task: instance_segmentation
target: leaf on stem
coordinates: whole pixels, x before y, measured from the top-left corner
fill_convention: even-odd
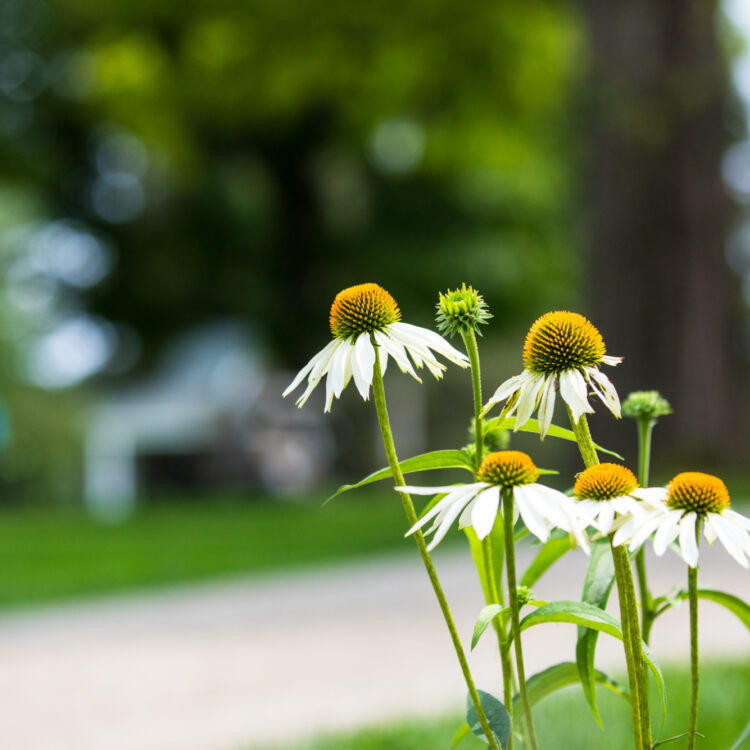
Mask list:
[[[487,421],[485,429],[511,430],[515,428],[516,417],[501,417],[503,416]],[[574,442],[577,442],[574,431],[554,425],[550,425],[546,435]],[[530,419],[519,428],[519,431],[540,434],[540,429],[538,420],[534,419]],[[622,461],[625,459],[619,454],[596,444],[595,445],[597,450],[615,457]]]
[[[465,722],[459,726],[454,735],[452,741],[451,747],[455,749],[458,745],[467,735],[471,734],[471,728],[468,723]]]
[[[582,601],[596,606],[601,609],[605,608],[615,581],[614,564],[608,540],[601,540],[593,543],[583,588]],[[603,722],[596,702],[595,653],[599,631],[581,626],[578,629],[578,638],[576,646],[576,661],[584,694],[598,725],[603,729]]]
[[[508,613],[511,609],[508,607],[504,607],[498,604],[491,604],[482,609],[475,624],[471,644],[471,650],[475,650],[474,649],[482,635],[495,617]]]
[[[509,714],[503,703],[489,693],[477,690],[481,704],[491,729],[501,747],[506,748],[510,735],[511,723]],[[467,698],[467,713],[466,718],[473,734],[488,744],[470,695]]]
[[[472,459],[466,452],[458,450],[440,450],[426,453],[401,461],[399,465],[403,473],[407,473],[446,468],[463,468],[473,473]],[[392,472],[390,468],[384,468],[373,473],[356,483],[343,485],[325,501],[324,505],[340,494],[366,485],[371,483],[392,477]]]

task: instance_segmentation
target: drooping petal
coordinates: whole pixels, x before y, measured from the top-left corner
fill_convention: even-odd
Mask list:
[[[333,357],[340,347],[344,343],[343,339],[336,339],[319,354],[325,352],[325,356],[320,356],[309,375],[307,387],[295,404],[301,408],[305,404],[312,392],[318,385],[322,377],[330,372]]]
[[[600,501],[601,507],[598,516],[598,529],[603,534],[609,534],[615,517],[615,508],[612,501]]]
[[[491,531],[494,525],[498,512],[500,497],[500,490],[496,487],[491,487],[479,494],[473,501],[471,515],[471,524],[475,531],[479,539],[484,539]]]
[[[449,530],[453,522],[461,512],[464,506],[463,502],[454,502],[452,506],[446,510],[445,515],[435,533],[427,549],[429,551],[433,550],[445,536]]]
[[[451,345],[447,340],[437,333],[428,329],[401,322],[390,324],[389,328],[396,328],[400,331],[405,333],[422,342],[424,346],[434,350],[450,361],[462,367],[467,367],[469,364],[468,358],[462,353]]]
[[[613,366],[617,365],[623,361],[623,357],[620,357],[605,355],[601,357],[601,361],[606,364]]]
[[[665,514],[655,512],[645,517],[638,520],[633,523],[633,532],[629,542],[629,547],[631,551],[639,548],[659,526]],[[617,542],[617,535],[621,532],[629,525],[625,524],[616,534],[613,543]]]
[[[617,418],[621,418],[621,406],[618,394],[614,386],[607,376],[595,367],[587,367],[586,372],[589,377],[589,381],[594,391],[610,410]],[[597,385],[602,389],[596,387]]]
[[[570,369],[561,372],[559,378],[561,395],[570,408],[572,413],[574,422],[577,424],[582,414],[587,413],[592,413],[593,409],[588,402],[586,382],[582,374],[577,369]]]
[[[386,333],[379,331],[374,332],[375,340],[382,349],[394,359],[402,372],[407,373],[421,383],[421,380],[414,370],[409,360],[403,345],[400,341],[391,338]]]
[[[540,390],[544,384],[545,380],[545,376],[540,374],[522,387],[519,396],[517,406],[516,419],[514,427],[514,432],[516,431],[527,422],[536,406]]]
[[[319,352],[313,356],[310,360],[298,373],[292,382],[285,390],[282,395],[284,398],[297,388],[304,378],[310,373],[310,380],[317,377],[316,384],[326,367],[331,357],[343,340],[336,338],[331,341]]]
[[[650,488],[637,488],[631,492],[632,495],[645,503],[655,507],[664,507],[664,501],[667,496],[667,489],[660,487],[652,487]]]
[[[546,435],[552,422],[556,397],[557,383],[557,375],[554,373],[547,377],[544,386],[539,405],[538,418],[540,429],[540,434],[543,439]]]
[[[513,493],[520,515],[529,531],[542,541],[546,542],[549,537],[549,529],[541,512],[537,509],[535,501],[535,495],[533,491],[529,492],[529,485],[521,485],[513,488]]]
[[[745,516],[730,509],[722,511],[721,515],[729,520],[734,524],[741,527],[750,532],[750,519]]]
[[[345,381],[346,361],[352,349],[352,345],[348,340],[344,340],[339,348],[338,347],[332,356],[326,381],[326,403],[324,411],[329,413],[334,396],[338,398],[343,390]]]
[[[484,407],[482,411],[487,411],[492,405],[506,399],[518,390],[527,382],[533,378],[534,374],[524,370],[521,374],[512,377],[505,381],[500,385]]]
[[[683,558],[690,567],[697,567],[699,555],[695,529],[697,518],[696,512],[689,512],[684,515],[679,524],[679,542]]]
[[[660,524],[654,536],[653,547],[655,553],[659,556],[663,555],[672,541],[676,538],[679,532],[680,516],[677,512],[666,515],[664,519]]]
[[[745,551],[744,547],[746,534],[743,530],[735,527],[718,513],[714,513],[712,520],[713,528],[722,544],[733,558],[744,567],[748,569],[748,562],[745,556]]]
[[[363,399],[368,401],[370,387],[373,379],[375,359],[375,352],[368,333],[361,333],[357,339],[354,346],[354,351],[351,358],[352,372],[355,384]]]

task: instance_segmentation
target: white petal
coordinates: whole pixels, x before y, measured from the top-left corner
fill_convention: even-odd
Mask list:
[[[373,379],[375,359],[375,352],[368,333],[362,333],[357,339],[354,347],[354,351],[351,358],[352,372],[356,386],[361,395],[364,400],[368,400],[369,396],[369,390]]]
[[[393,488],[397,491],[401,491],[417,495],[433,495],[447,493],[464,489],[479,490],[491,486],[486,483],[480,482],[475,483],[440,486],[403,486]]]
[[[334,396],[340,396],[344,383],[346,364],[346,360],[352,347],[348,340],[344,340],[334,353],[329,364],[326,382],[326,402],[324,411],[329,413]]]
[[[542,541],[546,542],[549,536],[549,529],[545,521],[543,516],[535,506],[535,499],[533,491],[529,493],[529,485],[515,486],[513,492],[516,503],[522,519],[529,531]]]
[[[390,338],[386,333],[377,330],[374,335],[377,343],[386,354],[390,354],[396,362],[402,372],[410,374],[414,378],[421,383],[421,379],[416,373],[413,368],[402,343],[395,339]]]
[[[333,358],[336,352],[344,343],[344,339],[338,339],[333,342],[336,345],[327,353],[325,358],[320,358],[309,375],[307,387],[296,403],[297,407],[302,407],[306,402],[312,392],[318,384],[323,376],[330,374]]]
[[[630,544],[632,537],[638,526],[636,519],[631,517],[619,526],[612,539],[613,546],[619,546],[624,543]],[[636,545],[631,544],[630,549],[634,549]]]
[[[713,528],[721,542],[732,557],[740,563],[743,567],[747,568],[748,564],[743,547],[745,532],[734,527],[718,514],[714,513],[712,518]],[[740,534],[744,536],[737,536]]]
[[[431,542],[427,548],[430,551],[435,548],[448,532],[452,523],[461,512],[464,506],[463,502],[455,502],[446,512],[444,517],[434,535]]]
[[[749,518],[730,509],[727,509],[721,512],[722,517],[727,519],[734,524],[750,532],[750,518]]]
[[[587,397],[587,388],[585,380],[579,371],[574,369],[569,369],[560,373],[559,379],[561,396],[570,407],[573,417],[574,422],[577,424],[582,414],[587,413],[592,413],[593,409],[588,402]]]
[[[293,381],[283,393],[284,397],[293,391],[309,372],[308,385],[308,390],[311,392],[318,383],[320,379],[325,372],[332,356],[335,351],[341,344],[343,339],[335,338],[313,357],[297,375]]]
[[[629,547],[632,551],[645,542],[648,538],[659,526],[664,519],[664,514],[658,513],[654,513],[639,519],[633,524],[634,531],[629,541]]]
[[[546,376],[539,374],[532,380],[521,388],[518,400],[517,410],[514,431],[516,431],[528,421],[536,406],[540,390],[544,384]]]
[[[554,373],[547,377],[541,397],[539,405],[538,417],[540,428],[540,434],[543,439],[546,435],[552,420],[556,398],[557,380],[556,374]]]
[[[535,374],[524,371],[523,373],[514,376],[505,381],[498,387],[493,395],[483,408],[483,411],[487,411],[492,405],[506,399],[522,387],[527,382],[533,378]]]
[[[601,357],[601,361],[606,364],[613,366],[617,365],[623,361],[623,357],[620,357],[605,355]]]
[[[654,487],[650,488],[637,488],[630,493],[635,497],[651,505],[666,508],[664,505],[664,501],[667,496],[667,489],[660,487]]]
[[[683,516],[680,523],[679,536],[679,541],[683,558],[691,568],[697,567],[698,563],[698,547],[696,541],[696,536],[695,529],[697,518],[697,514],[693,512],[689,512]]]
[[[479,539],[483,539],[491,532],[497,516],[500,498],[500,492],[497,487],[493,487],[480,493],[476,498],[473,503],[471,515],[471,523]]]
[[[590,367],[585,369],[589,376],[592,387],[600,398],[615,416],[620,418],[621,414],[621,407],[619,397],[614,386],[606,375],[600,371],[595,367]],[[600,385],[601,391],[595,386]]]
[[[713,526],[712,518],[716,515],[712,513],[707,513],[704,523],[704,535],[710,545],[713,545],[717,537],[716,531]]]
[[[451,345],[447,340],[437,333],[428,329],[404,323],[398,322],[388,326],[389,330],[395,328],[402,333],[406,333],[443,356],[450,361],[462,367],[466,367],[470,364],[468,358],[462,353]]]
[[[598,529],[604,534],[609,534],[615,517],[615,508],[612,502],[604,500],[606,501],[599,501],[601,506],[598,517]]]
[[[654,536],[653,545],[654,552],[659,556],[663,555],[672,541],[677,537],[679,531],[680,519],[680,515],[676,513],[671,513],[666,516],[659,526]]]

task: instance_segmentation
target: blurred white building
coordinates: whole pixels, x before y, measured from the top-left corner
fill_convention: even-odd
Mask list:
[[[154,374],[138,384],[110,392],[89,412],[85,432],[85,497],[88,508],[99,517],[115,519],[129,514],[141,492],[164,486],[182,487],[245,488],[261,486],[278,494],[294,493],[323,478],[330,468],[333,451],[332,437],[322,416],[313,410],[299,410],[279,397],[289,376],[269,372],[246,330],[235,322],[222,322],[200,328],[177,340],[164,356]]]

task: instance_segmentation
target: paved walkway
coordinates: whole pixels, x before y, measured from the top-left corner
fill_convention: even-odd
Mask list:
[[[398,558],[380,558],[267,579],[246,579],[50,608],[0,617],[0,747],[22,750],[238,750],[242,748],[273,748],[317,733],[352,728],[368,723],[460,709],[465,693],[446,631],[416,553]],[[482,604],[473,568],[466,552],[437,550],[436,563],[465,641]],[[750,656],[750,635],[738,621],[721,608],[708,603],[702,608],[701,637],[704,657]],[[545,624],[524,635],[530,673],[561,660],[573,660],[574,626]],[[750,575],[718,548],[705,557],[700,584],[750,596]],[[686,658],[688,639],[686,606],[664,616],[654,630],[652,646],[660,662]],[[586,564],[583,553],[572,553],[535,588],[544,599],[577,598]],[[471,657],[480,687],[499,693],[492,638],[487,637]],[[670,553],[650,564],[657,592],[683,580],[685,567]],[[601,637],[598,665],[622,670],[621,652],[615,640]]]

